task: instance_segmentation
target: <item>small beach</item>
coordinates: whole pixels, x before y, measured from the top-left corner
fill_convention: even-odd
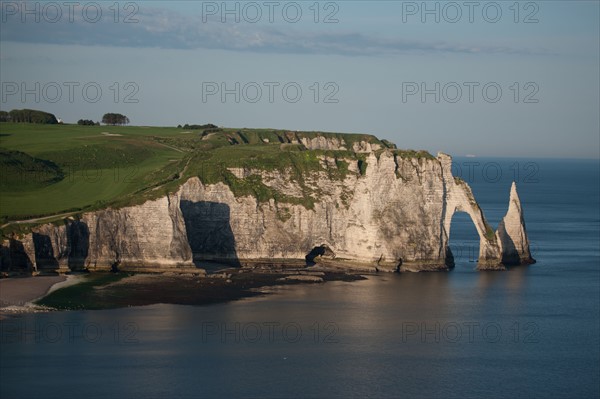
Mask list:
[[[282,285],[314,283],[322,283],[328,281],[352,281],[364,279],[359,275],[349,274],[344,272],[296,270],[278,271],[226,269],[209,275],[178,274],[166,273],[157,274],[107,273],[93,273],[80,275],[23,277],[9,278],[0,280],[0,314],[33,312],[53,310],[104,309],[165,303],[188,305],[206,305],[266,294],[261,288]]]
[[[31,302],[46,295],[55,284],[66,282],[67,276],[35,276],[33,277],[19,277],[0,279],[0,319],[3,312],[7,313],[29,311],[36,307]]]

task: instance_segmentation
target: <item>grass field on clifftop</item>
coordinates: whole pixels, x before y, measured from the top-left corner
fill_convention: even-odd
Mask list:
[[[4,221],[15,220],[100,207],[114,200],[127,197],[175,172],[171,169],[181,169],[179,163],[187,154],[156,141],[151,137],[179,134],[181,130],[174,128],[157,128],[101,126],[52,125],[1,123],[0,128],[0,217]]]
[[[162,127],[51,125],[19,123],[0,123],[0,220],[2,224],[33,219],[34,225],[40,218],[85,212],[112,206],[116,207],[141,203],[173,191],[190,177],[197,176],[205,183],[222,182],[230,186],[235,195],[253,195],[261,202],[271,198],[283,202],[302,204],[310,208],[318,195],[318,189],[304,183],[305,177],[312,172],[324,170],[334,178],[343,178],[348,172],[348,162],[357,161],[362,175],[367,170],[366,155],[352,152],[352,144],[361,141],[379,145],[383,148],[394,148],[389,142],[377,140],[373,135],[312,132],[292,132],[283,130],[218,128],[196,129]],[[287,170],[303,189],[303,197],[293,198],[287,197],[266,186],[258,174],[241,179],[230,172],[232,167],[268,170]],[[311,139],[320,136],[343,143],[347,150],[307,150],[299,141],[305,138]],[[401,157],[432,157],[424,152],[394,150]],[[319,158],[325,155],[335,159],[336,167],[324,169]]]

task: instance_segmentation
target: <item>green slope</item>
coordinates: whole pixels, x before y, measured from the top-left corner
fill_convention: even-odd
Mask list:
[[[422,158],[432,156],[425,152],[395,150],[395,146],[372,135],[314,132],[296,132],[268,129],[235,129],[225,128],[198,130],[165,127],[48,125],[18,123],[0,123],[0,217],[3,223],[71,212],[83,212],[111,206],[123,206],[139,203],[173,191],[190,177],[197,176],[205,183],[223,182],[229,185],[236,195],[253,195],[262,202],[273,198],[280,202],[299,203],[311,208],[318,193],[318,188],[303,183],[306,175],[323,169],[319,161],[320,154],[335,158],[338,168],[325,170],[333,178],[342,178],[348,173],[348,160],[360,161],[360,173],[364,174],[367,167],[365,154],[356,154],[352,151],[307,150],[304,146],[297,144],[298,140],[323,136],[344,141],[350,150],[354,142],[365,141],[391,149],[400,156]],[[258,175],[240,180],[229,171],[231,167],[288,170],[303,189],[303,198],[287,197],[265,186]]]

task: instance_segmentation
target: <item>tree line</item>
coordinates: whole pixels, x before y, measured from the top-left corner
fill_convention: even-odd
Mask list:
[[[102,123],[110,125],[125,125],[130,123],[130,121],[128,117],[124,115],[117,113],[106,113],[102,118]]]
[[[22,109],[20,110],[12,110],[9,112],[4,111],[0,111],[0,122],[32,123],[47,124],[58,124],[59,122],[57,118],[53,114],[46,112],[37,110],[27,109]]]
[[[62,123],[53,114],[43,111],[28,109],[21,109],[23,110],[0,111],[0,122],[30,123],[47,124],[55,124]],[[102,118],[102,123],[109,125],[126,125],[131,122],[127,116],[117,113],[105,113]],[[81,119],[76,123],[79,125],[98,125],[101,123],[88,119]]]
[[[91,126],[96,125],[100,125],[100,122],[94,122],[93,120],[85,119],[79,119],[77,123],[78,125]]]
[[[128,117],[124,115],[116,113],[105,113],[102,118],[102,123],[109,125],[125,125],[131,123]],[[79,125],[89,126],[96,125],[100,125],[100,122],[95,122],[90,119],[81,119],[76,123]]]
[[[201,125],[196,124],[192,124],[192,125],[186,123],[185,125],[178,125],[177,127],[179,128],[196,130],[200,129],[202,130],[211,129],[218,129],[218,126],[215,125],[210,123]]]

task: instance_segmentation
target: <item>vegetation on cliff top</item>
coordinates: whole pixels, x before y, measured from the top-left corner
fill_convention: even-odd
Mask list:
[[[319,188],[311,186],[306,180],[313,172],[325,172],[333,179],[343,179],[349,174],[349,162],[356,162],[360,174],[365,174],[368,167],[366,160],[367,154],[352,152],[354,143],[365,142],[389,149],[401,157],[434,158],[423,151],[397,150],[393,144],[370,135],[315,132],[293,132],[284,130],[219,128],[209,124],[175,128],[132,126],[67,125],[63,124],[46,125],[8,122],[0,124],[0,190],[0,219],[3,224],[16,220],[27,220],[66,213],[73,214],[101,209],[110,206],[117,207],[141,203],[174,191],[190,177],[197,176],[205,183],[222,182],[230,186],[236,195],[254,195],[260,202],[273,199],[281,203],[299,203],[311,209],[319,193]],[[258,173],[240,179],[231,170],[236,168],[267,171],[285,171],[302,189],[302,198],[285,196],[265,184]],[[331,143],[337,143],[346,150],[308,150],[301,142],[323,136]],[[336,167],[322,167],[324,157],[333,159]]]
[[[21,109],[19,110],[15,109],[8,112],[4,111],[0,111],[0,122],[28,123],[43,124],[55,124],[59,123],[58,119],[53,114],[42,111],[29,109]]]

